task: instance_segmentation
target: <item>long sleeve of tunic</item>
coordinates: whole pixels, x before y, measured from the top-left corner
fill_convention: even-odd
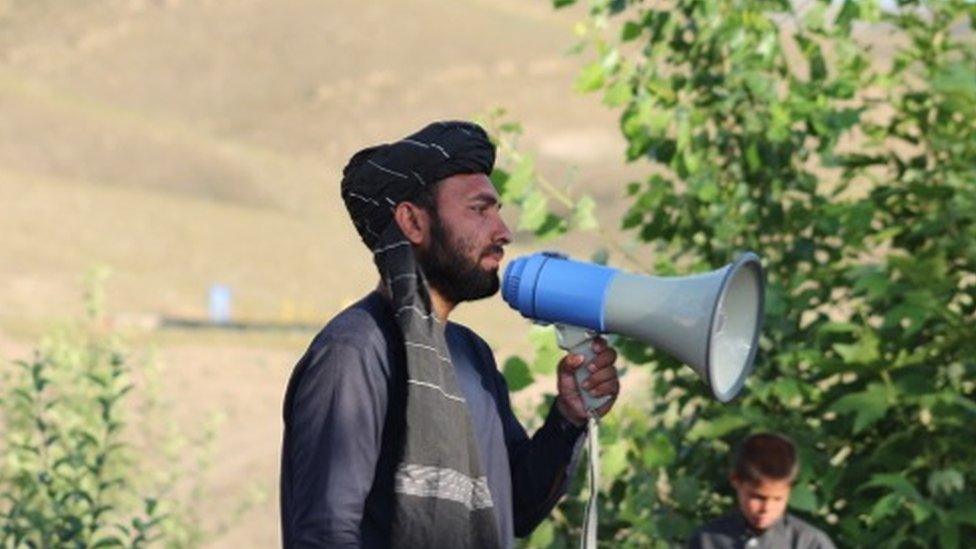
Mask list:
[[[393,511],[393,478],[403,434],[402,410],[404,394],[402,340],[385,300],[375,292],[335,318],[317,337],[296,366],[285,397],[284,414],[285,429],[281,463],[281,512],[284,547],[388,547]],[[553,409],[531,439],[512,413],[507,388],[486,343],[461,325],[448,324],[447,338],[460,385],[465,393],[504,544],[513,546],[515,536],[525,536],[546,517],[564,492],[581,430],[570,425]]]

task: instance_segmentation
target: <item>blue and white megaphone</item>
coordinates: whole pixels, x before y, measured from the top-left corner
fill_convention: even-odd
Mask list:
[[[590,340],[600,333],[615,333],[642,341],[690,366],[706,382],[717,399],[725,403],[738,393],[750,371],[757,351],[763,307],[764,275],[758,255],[747,252],[732,263],[716,271],[680,277],[661,277],[632,274],[600,265],[575,261],[562,254],[543,252],[515,259],[506,267],[502,289],[503,299],[524,316],[538,322],[556,324],[560,347],[570,352],[584,355],[588,363],[593,357]],[[594,399],[581,390],[589,411],[598,408],[610,397]],[[590,373],[584,366],[577,369],[576,382],[580,385]]]

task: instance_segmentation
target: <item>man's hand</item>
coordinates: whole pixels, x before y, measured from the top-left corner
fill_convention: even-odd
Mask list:
[[[594,397],[611,396],[610,400],[596,411],[601,418],[612,408],[619,392],[619,382],[617,370],[614,364],[617,357],[616,351],[608,346],[604,338],[598,337],[593,340],[592,348],[597,357],[587,366],[591,373],[582,386]],[[568,354],[558,363],[557,388],[558,393],[556,404],[558,411],[569,421],[578,426],[585,425],[589,416],[575,379],[575,371],[582,366],[583,356],[575,354]]]

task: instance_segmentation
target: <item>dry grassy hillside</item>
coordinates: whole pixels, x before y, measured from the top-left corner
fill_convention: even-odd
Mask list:
[[[0,227],[0,317],[61,315],[81,272],[95,262],[108,264],[118,272],[112,290],[117,309],[200,314],[204,289],[214,280],[229,283],[237,290],[239,311],[252,317],[278,314],[282,300],[296,300],[326,311],[362,292],[371,273],[335,193],[342,164],[359,146],[400,136],[432,119],[470,117],[501,104],[528,128],[527,146],[541,152],[543,166],[559,177],[571,163],[580,166],[584,181],[613,181],[620,154],[612,116],[592,98],[575,97],[569,89],[578,60],[562,55],[571,43],[571,15],[549,13],[546,3],[395,1],[375,2],[323,1],[131,2],[9,2],[0,14]]]
[[[610,221],[626,174],[614,116],[593,97],[579,97],[570,90],[580,60],[563,54],[572,44],[573,13],[552,13],[548,2],[511,0],[381,0],[366,2],[345,0],[0,0],[0,357],[26,354],[36,334],[53,320],[78,314],[82,274],[95,264],[111,267],[108,308],[119,315],[156,314],[203,317],[206,287],[215,282],[229,283],[235,293],[235,313],[249,319],[322,321],[375,284],[374,271],[345,214],[336,190],[344,161],[361,146],[398,137],[434,119],[469,118],[501,105],[526,126],[525,148],[537,152],[541,169],[558,181],[575,165],[578,185],[595,193]],[[286,377],[308,337],[267,337],[151,332],[136,340],[157,347],[178,423],[192,429],[212,410],[226,415],[210,482],[214,496],[206,505],[217,514],[232,507],[251,481],[264,486],[269,498],[213,543],[225,547],[270,547],[277,542],[276,482],[280,400]],[[502,354],[525,345],[522,335],[511,335],[516,315],[497,299],[467,307],[459,318],[479,329]],[[560,243],[583,252],[590,242]],[[514,245],[510,257],[528,249]]]

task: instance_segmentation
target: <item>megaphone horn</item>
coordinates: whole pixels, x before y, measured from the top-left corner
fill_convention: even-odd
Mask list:
[[[559,253],[545,252],[515,259],[506,268],[503,287],[503,299],[524,316],[539,322],[556,324],[560,332],[560,344],[564,349],[585,354],[586,341],[597,333],[616,333],[642,341],[692,367],[709,386],[716,399],[726,402],[738,393],[750,371],[757,351],[763,306],[764,276],[758,255],[748,252],[729,265],[711,272],[680,277],[662,277],[633,274],[599,265],[575,261]],[[588,408],[593,409],[601,403],[587,398]]]

